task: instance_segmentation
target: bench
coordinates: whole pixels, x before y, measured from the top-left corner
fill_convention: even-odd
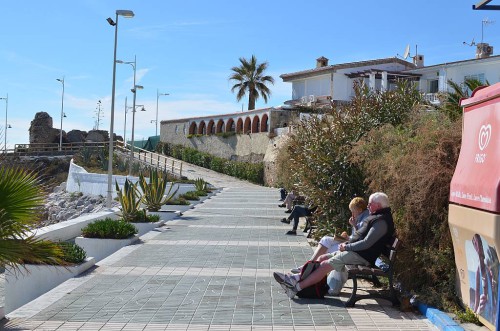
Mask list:
[[[391,301],[393,305],[399,305],[399,301],[397,298],[395,288],[394,290],[393,270],[397,251],[401,244],[398,238],[394,237],[391,244],[387,246],[385,251],[382,253],[388,260],[388,267],[385,271],[377,267],[370,267],[358,265],[346,265],[349,277],[353,283],[352,292],[346,304],[346,307],[353,307],[357,301],[368,298],[382,298]],[[378,281],[378,277],[383,277],[388,278],[389,284],[389,297],[380,294],[380,292],[358,295],[357,292],[358,288],[357,283],[358,278],[368,279],[376,286],[380,286],[380,282]]]
[[[313,230],[316,229],[315,218],[314,216],[307,216],[306,219],[306,224],[304,228],[303,232],[307,232],[307,238],[311,238]]]

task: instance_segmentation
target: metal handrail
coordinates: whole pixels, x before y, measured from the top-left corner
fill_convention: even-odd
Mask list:
[[[108,148],[110,142],[80,142],[76,143],[63,143],[60,151],[58,143],[42,143],[20,144],[15,144],[13,149],[8,149],[6,154],[17,156],[38,156],[42,155],[46,156],[50,155],[61,156],[73,155],[81,149],[85,147],[96,148]],[[142,163],[147,165],[154,166],[182,177],[182,163],[181,161],[140,148],[134,146],[134,157]],[[116,141],[114,147],[116,151],[123,153],[126,155],[130,152],[131,145],[120,141]]]
[[[182,162],[176,159],[166,156],[149,151],[138,147],[134,147],[134,158],[147,165],[155,166],[165,171],[169,171],[174,174],[178,174],[182,178],[182,170],[183,166]],[[130,144],[119,141],[116,145],[116,149],[120,150],[123,153],[129,153],[132,146]]]

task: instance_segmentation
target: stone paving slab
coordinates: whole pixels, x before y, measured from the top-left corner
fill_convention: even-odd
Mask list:
[[[324,300],[302,299],[290,300],[272,277],[272,271],[284,271],[301,264],[311,256],[312,249],[303,235],[291,236],[283,235],[291,227],[278,221],[284,216],[283,209],[277,207],[278,190],[250,186],[229,188],[185,213],[180,219],[170,221],[158,232],[151,232],[142,237],[142,243],[127,247],[100,262],[98,267],[84,275],[73,279],[12,313],[0,327],[5,330],[242,330],[436,330],[424,317],[411,313],[402,313],[386,302],[373,300],[360,301],[355,308],[346,309],[344,304],[348,296],[348,288],[338,297],[328,297]]]

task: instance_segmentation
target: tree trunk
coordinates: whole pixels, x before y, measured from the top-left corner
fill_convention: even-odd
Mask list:
[[[251,110],[255,109],[255,99],[253,95],[251,94],[249,95],[248,110]]]

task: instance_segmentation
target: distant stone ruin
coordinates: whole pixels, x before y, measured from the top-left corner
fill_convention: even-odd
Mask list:
[[[29,130],[29,140],[30,144],[40,144],[59,143],[60,139],[60,130],[56,128],[53,128],[53,119],[47,112],[37,112],[34,119],[31,123]],[[63,129],[62,134],[62,143],[71,143],[76,144],[86,142],[102,142],[109,141],[109,133],[105,130],[92,130],[88,132],[75,129],[66,133]],[[122,136],[114,135],[114,140],[123,140]]]

